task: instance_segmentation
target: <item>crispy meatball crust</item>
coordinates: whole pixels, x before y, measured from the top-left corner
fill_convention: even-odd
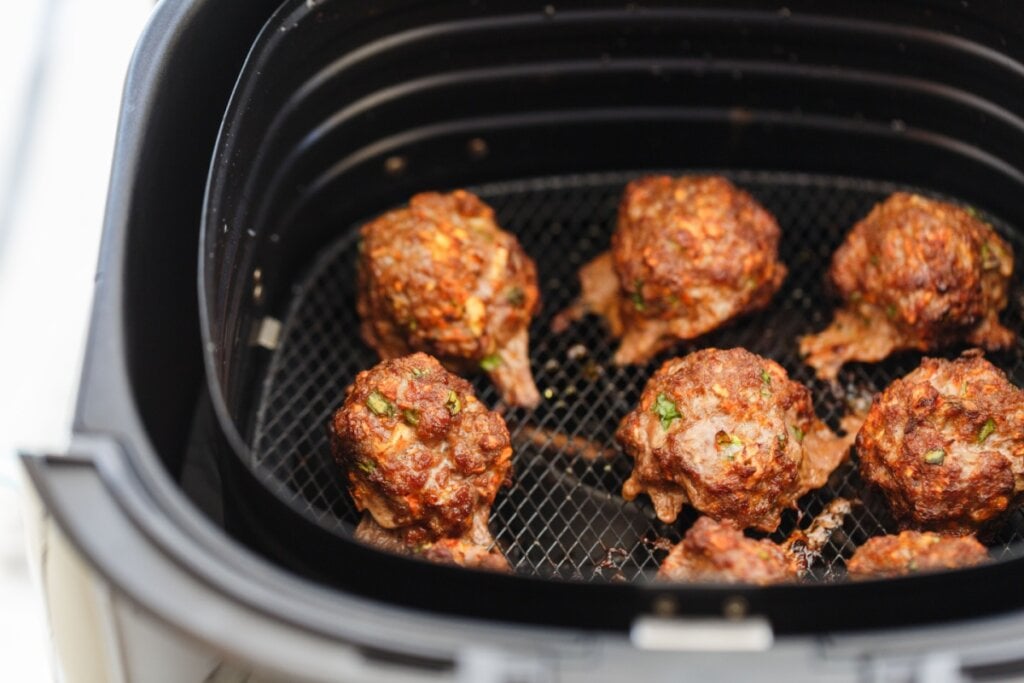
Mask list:
[[[485,527],[489,509],[500,486],[508,480],[512,453],[509,434],[502,418],[477,400],[469,383],[445,370],[436,359],[422,353],[383,362],[359,374],[329,426],[334,457],[345,470],[351,495],[358,509],[368,514],[356,535],[381,546],[390,547],[381,535],[392,537],[392,549],[403,547],[429,557],[435,544],[446,545],[453,539],[489,546],[493,544]]]
[[[740,315],[764,307],[779,288],[787,272],[777,255],[780,230],[774,218],[747,193],[719,176],[650,176],[628,183],[620,205],[617,228],[612,238],[612,249],[585,266],[580,273],[582,295],[579,303],[555,319],[556,332],[588,311],[605,317],[613,335],[622,339],[614,361],[619,364],[643,363],[678,340],[697,337]]]
[[[901,528],[914,527],[967,535],[1010,510],[1024,486],[1024,392],[1011,384],[1002,372],[985,360],[978,351],[971,351],[956,360],[925,359],[917,370],[896,381],[875,398],[856,440],[860,470],[865,481],[883,492]]]
[[[873,208],[869,215],[856,224],[833,256],[829,277],[844,302],[831,325],[821,333],[800,339],[801,351],[821,378],[834,379],[843,363],[851,360],[872,362],[882,360],[892,352],[906,349],[933,350],[964,341],[992,350],[1011,346],[1015,335],[999,323],[998,314],[1006,307],[1009,279],[1013,270],[1013,249],[992,228],[969,211],[952,204],[898,192]]]
[[[784,369],[775,362],[741,349],[707,349],[666,362],[648,381],[637,408],[623,418],[615,438],[635,461],[634,470],[622,489],[627,501],[644,492],[650,496],[659,519],[671,524],[687,501],[710,518],[734,520],[741,528],[754,527],[768,532],[777,528],[783,509],[795,507],[798,497],[822,485],[847,454],[852,437],[838,438],[816,417],[808,388],[789,379]]]
[[[871,538],[857,550],[847,563],[848,574],[854,580],[903,576],[913,573],[953,569],[974,566],[989,560],[986,548],[973,537],[949,537],[930,532],[904,531],[899,534]]]
[[[796,558],[771,541],[747,538],[732,522],[716,521],[708,517],[700,517],[687,532],[683,540],[674,546],[658,570],[658,577],[665,580],[690,582],[743,583],[764,585],[795,581],[804,569]]]
[[[498,228],[492,209],[470,192],[459,190],[449,194],[425,193],[412,197],[408,207],[390,211],[364,226],[358,269],[358,311],[362,319],[362,337],[384,360],[423,350],[438,357],[452,370],[461,371],[478,365],[484,368],[498,387],[504,400],[513,405],[535,406],[540,400],[529,366],[528,327],[540,304],[535,265],[513,235]]]

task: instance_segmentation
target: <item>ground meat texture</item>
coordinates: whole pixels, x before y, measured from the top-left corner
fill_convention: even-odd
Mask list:
[[[643,363],[678,340],[695,338],[742,314],[765,306],[781,285],[787,270],[777,257],[780,229],[773,217],[748,194],[721,177],[687,176],[682,177],[650,176],[628,183],[621,204],[611,249],[580,269],[581,299],[555,319],[554,331],[565,329],[571,321],[589,312],[604,316],[614,336],[622,338],[614,360],[619,364]]]
[[[635,461],[633,472],[623,486],[623,496],[630,501],[643,492],[649,495],[660,520],[672,524],[686,502],[713,519],[734,521],[742,528],[754,527],[768,532],[777,528],[783,509],[795,507],[798,497],[825,484],[829,475],[846,457],[852,437],[837,437],[814,413],[810,393],[804,386],[789,379],[784,369],[775,362],[741,349],[706,349],[667,362],[649,379],[637,407],[622,420],[615,438]]]
[[[902,576],[914,573],[953,569],[978,565],[989,560],[986,548],[973,537],[949,537],[929,532],[905,531],[897,535],[890,535],[871,538],[857,550],[847,563],[848,574],[853,580]]]
[[[674,546],[658,570],[658,578],[674,581],[722,583],[743,583],[763,585],[794,581],[798,579],[803,569],[798,559],[771,541],[747,538],[733,523],[716,521],[708,517],[700,517],[687,532],[683,540]]]
[[[984,359],[978,351],[971,351],[956,360],[925,359],[917,370],[894,382],[875,398],[856,441],[862,478],[885,494],[894,516],[903,528],[913,527],[959,534],[971,533],[1015,508],[1015,499],[1024,488],[1024,392],[1009,383],[1004,374]]]
[[[407,207],[388,212],[363,227],[358,272],[359,292],[357,306],[362,319],[361,336],[384,359],[399,357],[418,350],[437,356],[451,371],[465,372],[478,367],[487,371],[507,403],[532,407],[540,401],[529,365],[528,325],[540,306],[535,265],[513,235],[502,230],[495,222],[493,210],[471,193],[460,190],[449,194],[427,193],[414,196]]]
[[[359,374],[328,426],[334,457],[345,471],[351,496],[365,518],[357,529],[357,537],[379,546],[436,559],[487,567],[506,566],[487,529],[490,507],[500,486],[508,480],[512,453],[509,434],[502,418],[477,400],[469,383],[445,370],[436,359],[420,352],[407,357],[389,360]]]
[[[828,329],[800,339],[800,351],[822,379],[833,379],[846,361],[878,362],[899,349],[934,350],[963,341],[992,350],[1011,347],[1015,335],[999,323],[998,314],[1006,307],[1008,286],[1014,263],[1012,248],[990,226],[978,218],[972,210],[911,194],[896,193],[872,209],[868,216],[856,224],[833,256],[829,276],[843,303]]]

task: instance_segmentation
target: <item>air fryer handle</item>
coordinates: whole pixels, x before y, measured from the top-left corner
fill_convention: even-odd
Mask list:
[[[115,441],[89,438],[89,448],[68,456],[22,455],[21,460],[30,481],[44,507],[74,549],[116,593],[199,642],[209,644],[208,651],[223,653],[232,660],[244,662],[256,671],[283,673],[287,681],[298,671],[309,682],[344,680],[372,682],[381,680],[380,652],[370,652],[356,644],[306,629],[261,610],[258,603],[218,591],[215,585],[203,579],[203,571],[182,561],[185,555],[198,564],[209,551],[169,522],[127,465],[125,453]],[[457,680],[464,667],[450,662],[452,680]],[[170,544],[178,545],[176,554],[167,551]],[[428,678],[439,681],[434,670]],[[522,678],[529,681],[546,679]]]

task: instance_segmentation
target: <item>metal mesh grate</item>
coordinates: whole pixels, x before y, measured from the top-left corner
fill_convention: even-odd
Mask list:
[[[796,336],[826,326],[834,303],[822,293],[825,268],[848,228],[878,201],[901,187],[877,182],[792,174],[726,173],[757,197],[777,218],[784,232],[780,248],[791,273],[769,309],[676,348],[645,367],[615,367],[610,361],[615,346],[597,319],[587,318],[559,337],[549,332],[550,319],[578,293],[576,270],[608,245],[622,188],[634,174],[579,176],[488,185],[475,190],[496,209],[501,226],[517,234],[537,263],[544,302],[531,331],[531,353],[537,384],[546,399],[534,412],[516,408],[505,415],[515,447],[513,487],[500,493],[492,512],[491,529],[517,572],[539,576],[596,580],[631,580],[655,570],[666,552],[663,538],[675,543],[696,516],[688,509],[673,526],[658,522],[645,496],[629,504],[618,495],[633,462],[618,450],[612,436],[621,417],[634,406],[648,377],[665,358],[709,346],[742,347],[779,361],[794,379],[811,387],[818,414],[836,429],[850,395],[876,392],[917,366],[920,354],[904,353],[879,365],[849,364],[841,374],[842,393],[817,380],[798,357]],[[280,496],[304,509],[312,519],[346,536],[359,519],[330,456],[324,426],[357,372],[376,363],[376,355],[359,340],[355,302],[355,230],[327,249],[295,293],[279,346],[271,362],[253,429],[253,467]],[[807,495],[774,535],[779,540],[797,524],[805,524],[834,496],[864,499],[831,540],[811,572],[820,580],[842,575],[844,559],[866,538],[892,529],[882,505],[864,495],[855,467],[848,464],[835,473],[825,488]],[[988,540],[996,557],[1024,553],[1024,515],[1017,513]],[[1011,352],[988,356],[1019,385],[1024,383],[1024,342]],[[1003,320],[1013,329],[1023,332],[1024,297],[1018,285]],[[478,395],[488,406],[496,404],[496,393],[484,377],[474,379]],[[1005,226],[995,225],[1016,244],[1018,280],[1024,246]],[[589,441],[599,453],[596,458],[565,438]]]

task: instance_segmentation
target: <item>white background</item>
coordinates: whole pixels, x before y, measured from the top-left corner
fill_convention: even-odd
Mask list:
[[[53,678],[41,600],[26,568],[24,539],[20,516],[22,476],[14,454],[21,450],[61,452],[66,445],[82,353],[121,89],[131,51],[152,8],[152,0],[7,0],[0,26],[0,351],[0,681],[44,681]]]

